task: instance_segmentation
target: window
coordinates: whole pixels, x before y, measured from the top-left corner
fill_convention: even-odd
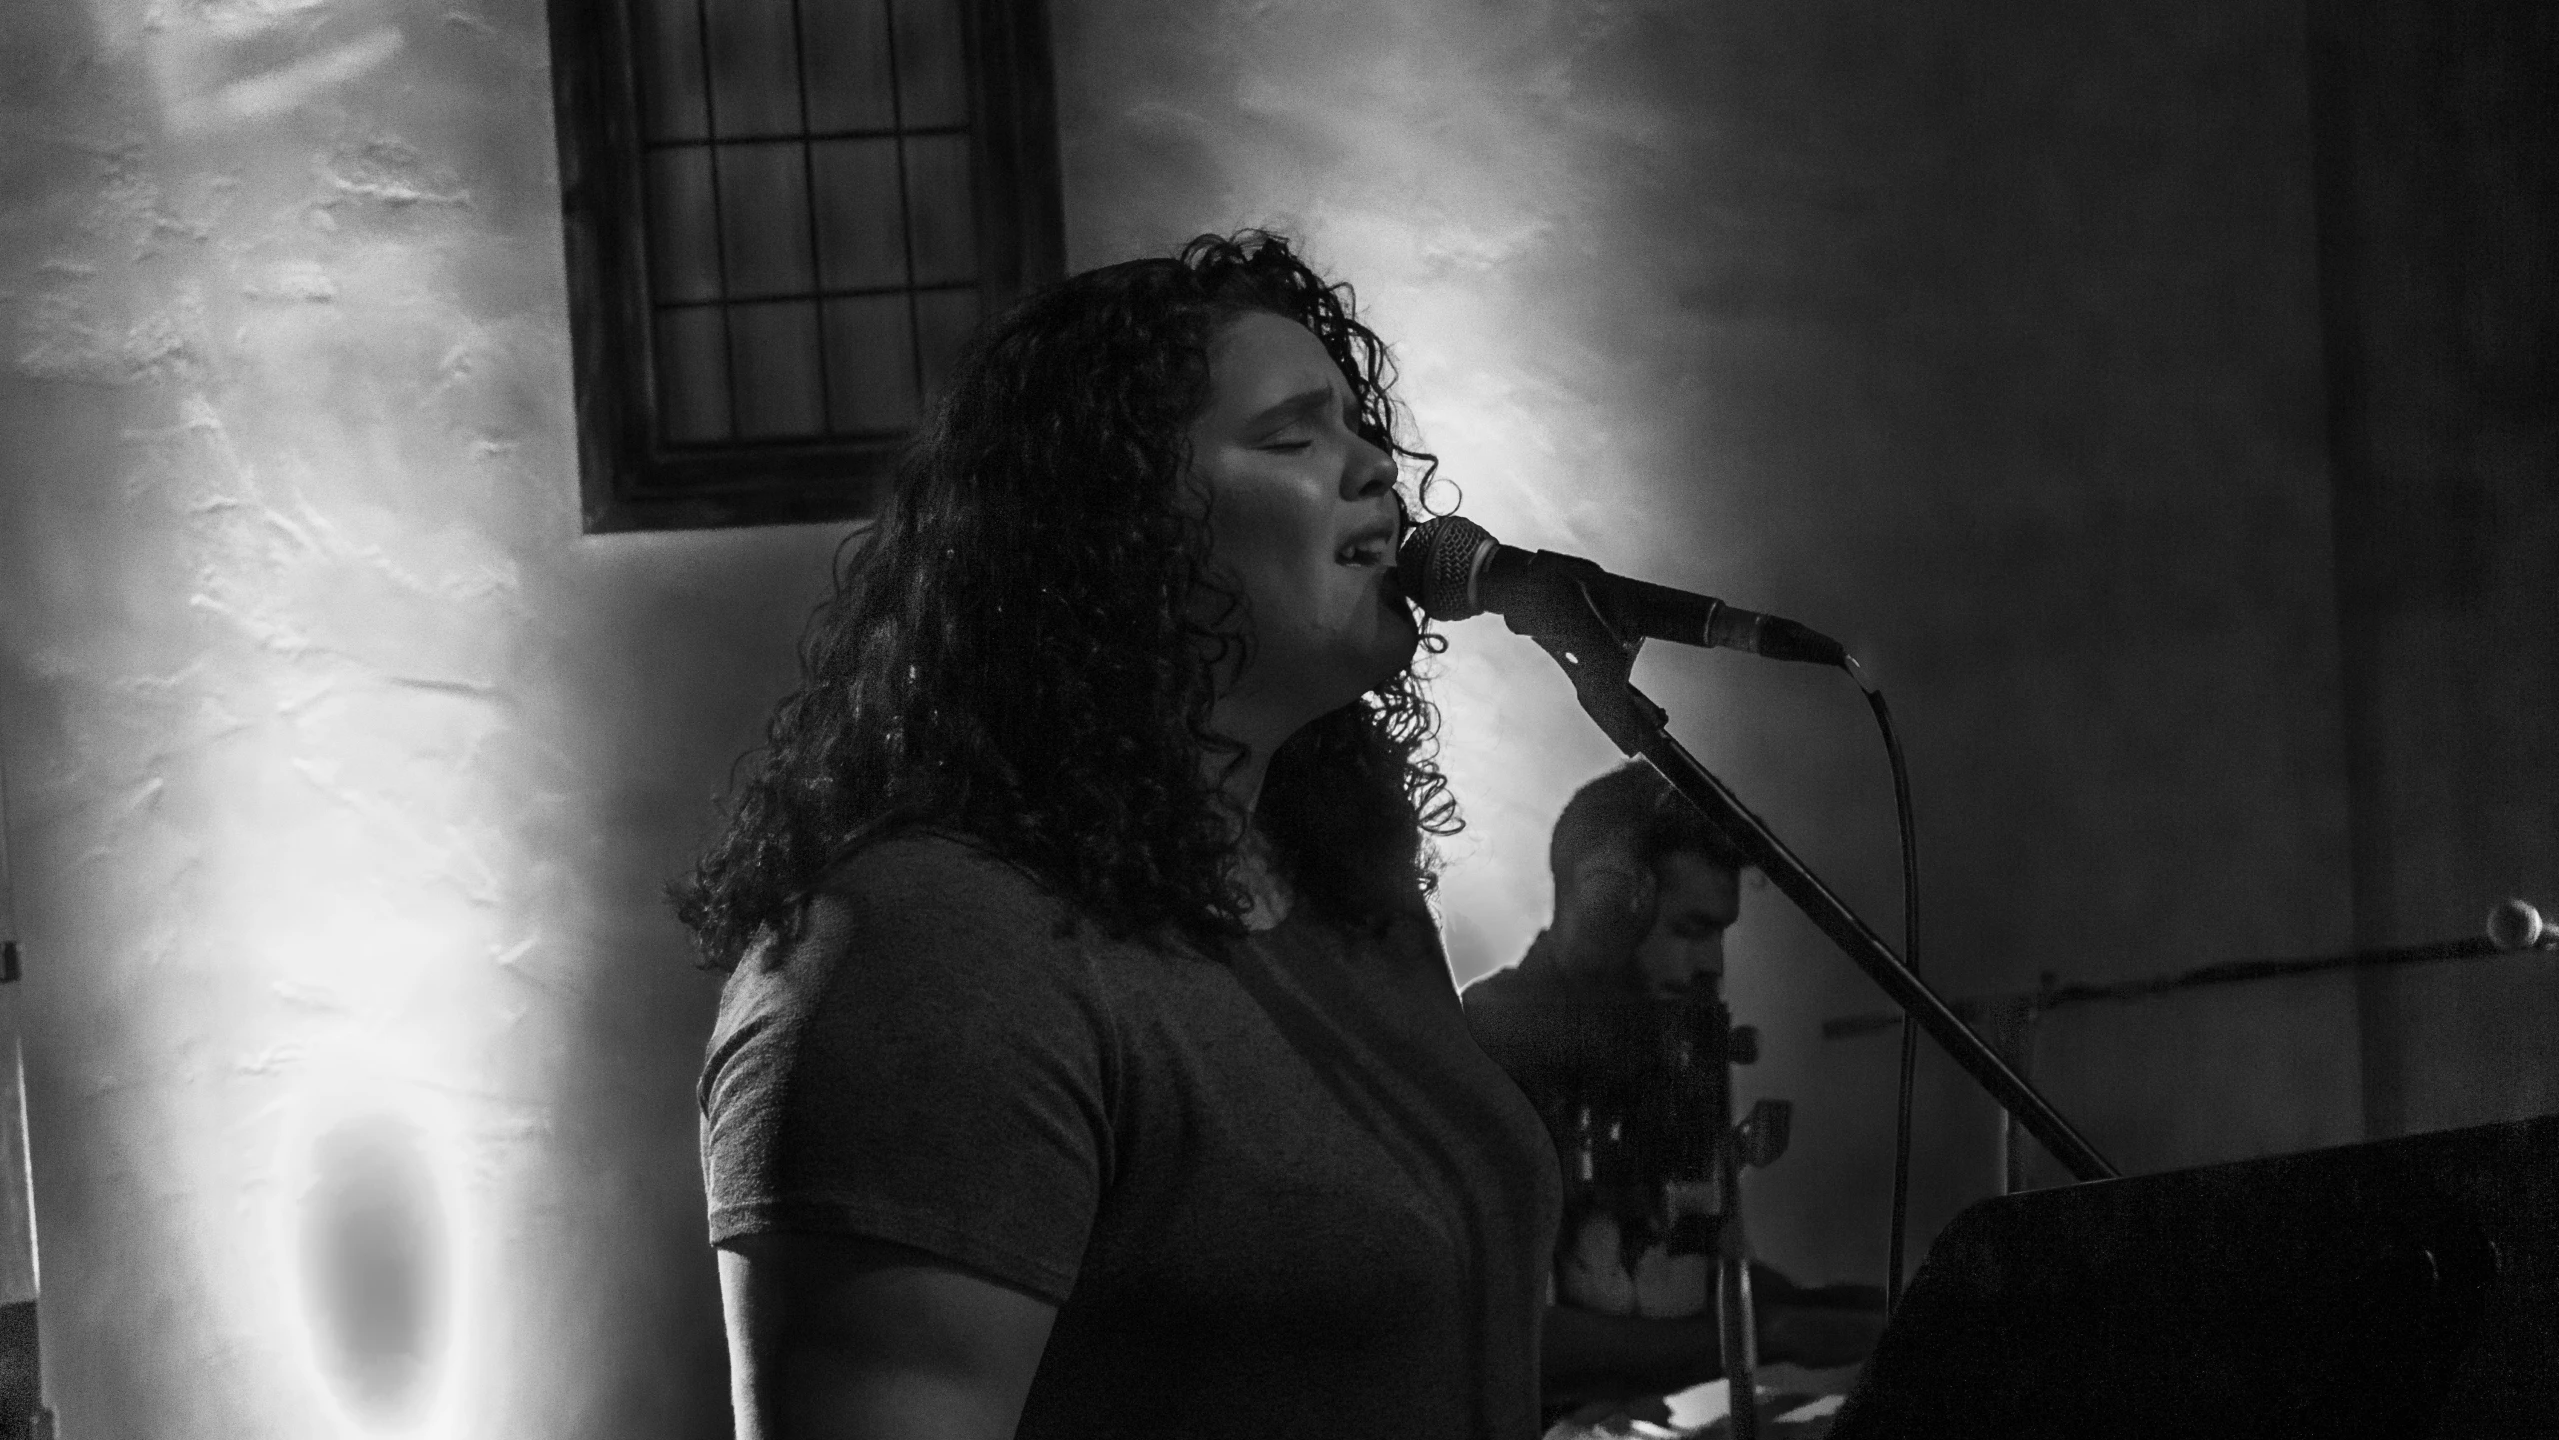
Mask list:
[[[588,531],[854,519],[874,512],[891,463],[955,349],[981,317],[1061,271],[1061,219],[1044,18],[1039,0],[552,0],[550,11],[575,355],[583,508]]]

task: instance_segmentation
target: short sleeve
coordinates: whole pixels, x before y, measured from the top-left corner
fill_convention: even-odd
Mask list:
[[[1059,1303],[1073,1286],[1105,1183],[1111,1149],[1106,1080],[1111,1022],[1065,909],[1018,872],[949,839],[895,840],[867,850],[833,875],[789,941],[751,951],[726,984],[699,1091],[711,1241],[773,1231],[860,1236],[922,1249]]]

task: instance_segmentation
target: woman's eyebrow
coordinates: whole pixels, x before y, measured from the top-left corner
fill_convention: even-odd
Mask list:
[[[1325,385],[1301,391],[1254,414],[1245,422],[1244,429],[1248,432],[1257,432],[1323,412],[1334,400],[1335,392],[1331,386]]]

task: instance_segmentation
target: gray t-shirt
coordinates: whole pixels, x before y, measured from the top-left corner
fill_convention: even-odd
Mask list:
[[[1060,1305],[1018,1434],[1025,1437],[1533,1437],[1538,1431],[1538,1323],[1559,1195],[1553,1150],[1534,1111],[1471,1039],[1427,914],[1419,907],[1377,933],[1328,923],[1308,908],[1210,959],[1185,947],[1110,941],[1020,870],[949,837],[913,836],[870,846],[832,874],[791,942],[752,951],[726,985],[700,1088],[711,1239],[775,1230],[865,1236],[923,1249]]]

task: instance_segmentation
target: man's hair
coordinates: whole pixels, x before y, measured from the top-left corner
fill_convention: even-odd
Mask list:
[[[1732,840],[1644,762],[1633,762],[1612,770],[1580,787],[1559,815],[1550,839],[1549,862],[1558,898],[1569,892],[1574,868],[1588,854],[1615,836],[1632,836],[1638,859],[1649,865],[1672,853],[1699,853],[1716,866],[1739,873],[1751,863]]]
[[[1355,399],[1358,434],[1430,477],[1434,457],[1401,444],[1386,347],[1355,315],[1350,287],[1326,283],[1273,234],[1197,237],[1177,254],[1086,271],[1029,297],[981,329],[959,356],[927,424],[902,459],[894,499],[863,550],[839,557],[833,597],[816,613],[802,647],[802,685],[776,709],[720,836],[669,893],[708,965],[728,969],[761,932],[789,928],[803,899],[837,860],[893,830],[926,826],[952,832],[1032,873],[1111,934],[1175,930],[1203,938],[1240,933],[1248,899],[1228,868],[1239,824],[1203,754],[1238,763],[1242,748],[1208,730],[1220,666],[1250,657],[1250,620],[1238,588],[1212,564],[1205,489],[1190,468],[1189,427],[1210,400],[1209,341],[1232,318],[1263,310],[1305,325],[1337,364]],[[1409,673],[1307,725],[1272,756],[1255,816],[1300,893],[1348,921],[1376,921],[1410,905],[1436,878],[1427,836],[1454,834],[1460,823],[1434,759],[1437,717]]]

